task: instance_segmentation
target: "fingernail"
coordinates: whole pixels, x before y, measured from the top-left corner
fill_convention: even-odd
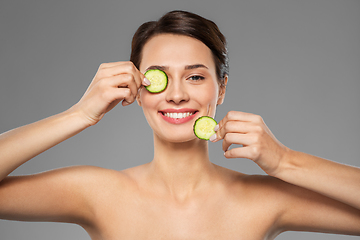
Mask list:
[[[214,128],[214,130],[215,132],[219,130],[219,125],[216,125]]]
[[[145,86],[148,86],[152,83],[145,77],[143,80],[143,82]]]
[[[217,136],[216,134],[213,134],[210,138],[209,140],[212,142],[216,140]]]

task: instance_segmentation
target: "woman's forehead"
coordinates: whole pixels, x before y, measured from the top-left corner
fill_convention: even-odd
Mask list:
[[[144,46],[142,53],[142,58],[140,66],[141,70],[144,70],[149,67],[154,65],[161,66],[165,66],[171,68],[190,68],[195,65],[202,65],[209,69],[215,68],[215,65],[211,50],[203,43],[197,39],[186,36],[181,35],[167,34],[162,34],[154,37],[149,40]]]

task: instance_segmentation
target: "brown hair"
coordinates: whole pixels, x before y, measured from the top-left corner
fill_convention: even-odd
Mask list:
[[[219,84],[223,85],[225,76],[228,75],[229,70],[226,44],[226,40],[224,36],[220,31],[215,23],[196,14],[184,11],[174,11],[168,12],[157,21],[150,21],[141,25],[135,33],[132,40],[132,47],[130,59],[138,69],[140,65],[142,50],[146,42],[152,37],[159,34],[166,33],[177,34],[192,37],[201,41],[212,51],[216,68],[216,72]]]

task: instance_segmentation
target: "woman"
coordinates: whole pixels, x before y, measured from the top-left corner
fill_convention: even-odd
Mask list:
[[[223,141],[222,147],[226,158],[249,158],[259,165],[269,176],[250,176],[215,165],[209,161],[208,142],[196,138],[192,130],[196,118],[205,115],[214,117],[217,106],[223,103],[228,77],[227,53],[225,39],[213,22],[191,13],[180,11],[166,13],[159,21],[144,23],[133,36],[131,62],[119,62],[102,64],[81,100],[67,111],[29,125],[12,130],[1,135],[0,142],[0,218],[13,220],[69,222],[79,224],[88,232],[92,239],[273,239],[280,233],[288,230],[317,231],[360,235],[360,169],[340,164],[289,149],[276,140],[259,115],[231,111],[219,123],[210,141]],[[10,172],[36,155],[98,123],[106,113],[120,103],[125,107],[135,101],[140,105],[154,134],[154,157],[150,163],[121,171],[117,171],[88,166],[70,167],[29,176],[9,177]],[[155,94],[149,92],[143,87],[150,84],[143,74],[148,69],[160,69],[165,71],[169,78],[169,84],[163,92]]]

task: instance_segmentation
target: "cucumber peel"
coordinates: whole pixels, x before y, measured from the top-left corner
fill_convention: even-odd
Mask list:
[[[217,124],[217,122],[212,118],[208,116],[201,116],[203,117],[199,117],[195,122],[193,128],[194,133],[199,139],[208,140],[209,140],[212,135],[216,133],[215,132],[214,129]]]
[[[146,71],[144,75],[149,80],[151,84],[149,86],[145,86],[145,87],[149,92],[153,93],[157,93],[161,92],[166,89],[168,82],[168,78],[165,72],[159,69],[151,69],[147,71]]]

